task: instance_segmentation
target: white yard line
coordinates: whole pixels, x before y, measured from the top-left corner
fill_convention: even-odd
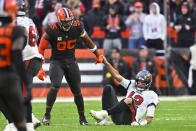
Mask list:
[[[196,100],[196,96],[183,96],[169,97],[165,97],[161,96],[160,98],[159,96],[160,101],[181,101],[192,100]],[[74,102],[74,101],[73,97],[58,97],[56,100],[56,102]],[[84,101],[101,101],[101,97],[84,97]],[[34,103],[44,103],[46,102],[46,98],[35,98],[31,101]],[[119,100],[123,98],[124,97],[118,97]]]

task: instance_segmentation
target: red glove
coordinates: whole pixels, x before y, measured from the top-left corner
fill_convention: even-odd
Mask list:
[[[100,55],[96,57],[96,63],[95,61],[96,65],[98,63],[102,63],[103,61],[103,55]]]
[[[44,70],[42,69],[44,68],[40,68],[40,70],[38,74],[37,73],[37,77],[41,80],[44,80],[44,76],[46,79],[47,76]]]

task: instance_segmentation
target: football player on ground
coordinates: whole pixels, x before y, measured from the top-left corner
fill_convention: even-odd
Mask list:
[[[18,130],[19,131],[26,131],[25,113],[24,100],[22,94],[22,93],[19,87],[20,85],[20,80],[22,81],[28,86],[29,84],[22,59],[22,49],[24,45],[25,33],[24,29],[21,27],[11,23],[16,18],[17,8],[17,4],[16,0],[0,0],[0,53],[0,107],[5,105],[7,108],[14,123]]]
[[[23,0],[17,0],[18,5],[19,9],[18,7],[17,17],[15,23],[18,25],[22,26],[26,30],[27,36],[26,45],[22,52],[23,54],[23,61],[25,62],[25,66],[27,73],[29,81],[29,83],[32,83],[33,79],[33,77],[37,75],[41,67],[41,62],[43,59],[42,55],[40,54],[39,53],[37,45],[38,36],[37,29],[35,25],[31,19],[25,16],[26,14],[26,8],[25,4]],[[40,124],[40,122],[32,113],[31,96],[31,87],[27,88],[25,84],[23,82],[21,85],[23,91],[23,95],[25,100],[26,113],[28,114],[26,115],[27,129],[29,131],[34,131],[34,126],[35,128],[38,127]],[[6,116],[10,114],[9,113],[5,113],[6,117],[7,118],[9,123],[6,127],[4,131],[7,131],[11,130],[16,131],[16,129],[10,116]],[[32,124],[32,120],[34,120],[33,122]]]
[[[151,86],[152,80],[152,76],[149,71],[144,70],[140,71],[137,75],[135,80],[128,80],[122,77],[111,65],[106,59],[104,56],[103,64],[104,63],[107,69],[118,82],[126,89],[127,89],[127,93],[126,98],[122,99],[119,103],[113,89],[110,85],[104,87],[103,91],[102,100],[102,109],[101,111],[97,111],[91,110],[90,113],[95,120],[97,120],[97,125],[110,125],[110,123],[108,115],[111,115],[112,121],[117,125],[126,125],[139,126],[143,126],[149,124],[153,119],[155,111],[155,109],[159,102],[157,94],[153,91],[150,91],[149,88]],[[145,116],[146,114],[146,119],[141,119]]]
[[[92,52],[96,55],[96,63],[101,63],[103,59],[102,58],[98,53],[96,45],[94,45],[92,41],[89,37],[79,20],[74,19],[74,18],[73,14],[71,10],[67,8],[62,8],[57,11],[57,18],[58,22],[53,24],[50,24],[45,27],[45,32],[43,36],[40,41],[39,50],[42,55],[44,55],[44,50],[48,47],[49,43],[51,44],[52,52],[51,61],[49,70],[49,74],[52,86],[49,91],[47,97],[46,108],[46,112],[42,120],[43,124],[49,124],[50,122],[51,117],[50,113],[52,109],[54,102],[55,102],[58,91],[61,85],[63,76],[65,76],[66,79],[69,85],[74,96],[74,101],[77,107],[78,112],[79,116],[79,121],[81,125],[88,125],[88,121],[87,123],[84,113],[84,107],[83,96],[82,96],[80,87],[81,79],[80,73],[77,62],[76,63],[75,52],[76,39],[80,38],[82,39],[84,43],[89,49]],[[38,77],[42,80],[44,79],[43,75],[45,74],[43,70],[43,68],[38,75]]]

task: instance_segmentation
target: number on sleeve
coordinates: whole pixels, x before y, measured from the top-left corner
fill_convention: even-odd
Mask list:
[[[38,32],[36,27],[32,26],[30,26],[29,29],[29,45],[31,46],[35,46],[37,44],[38,38]]]

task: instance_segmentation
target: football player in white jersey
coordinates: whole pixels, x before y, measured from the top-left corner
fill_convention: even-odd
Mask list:
[[[18,6],[19,8],[17,13],[17,17],[15,23],[25,28],[27,35],[26,44],[23,50],[23,60],[25,63],[27,73],[29,81],[31,84],[33,81],[33,77],[37,75],[41,68],[42,63],[41,63],[44,59],[42,55],[39,53],[37,45],[39,35],[38,37],[38,34],[37,29],[34,23],[31,19],[26,16],[26,8],[25,4],[23,0],[17,0]],[[23,82],[22,85],[23,95],[25,100],[25,104],[27,116],[26,115],[27,126],[27,130],[30,131],[34,131],[34,128],[38,128],[36,127],[40,126],[40,121],[32,114],[31,95],[31,87],[29,87],[27,88]],[[16,129],[12,123],[12,119],[10,118],[8,113],[6,114],[4,114],[8,120],[9,123],[4,131],[12,130],[13,131]]]
[[[107,69],[118,82],[126,89],[127,89],[127,93],[126,98],[122,99],[119,103],[113,89],[114,88],[109,85],[104,87],[102,97],[102,109],[101,111],[97,111],[91,110],[90,113],[92,117],[96,120],[97,120],[97,125],[110,125],[109,118],[108,116],[111,115],[112,121],[117,125],[126,125],[139,126],[143,126],[148,124],[152,122],[154,115],[156,106],[157,106],[159,102],[158,95],[153,91],[149,90],[150,85],[151,87],[152,79],[152,75],[147,70],[143,70],[138,73],[136,77],[136,80],[128,80],[124,78],[119,74],[117,70],[115,70],[107,60],[104,56],[104,60],[103,62],[105,65]],[[141,119],[145,116],[146,114],[146,119]]]

